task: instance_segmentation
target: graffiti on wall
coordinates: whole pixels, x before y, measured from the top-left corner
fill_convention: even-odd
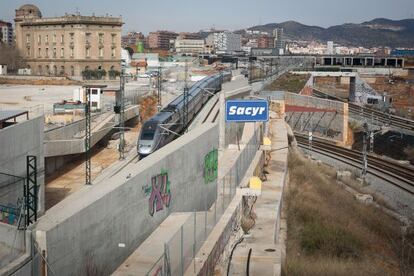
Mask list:
[[[204,161],[204,180],[206,184],[212,182],[217,179],[218,173],[218,150],[214,149],[205,156]]]
[[[149,213],[152,217],[155,212],[161,211],[164,207],[168,208],[171,202],[171,196],[170,183],[168,177],[168,172],[163,170],[162,169],[161,173],[151,178],[151,186],[144,186],[143,191],[145,195],[149,195]]]
[[[12,225],[17,225],[19,219],[20,213],[21,208],[23,204],[23,199],[19,198],[16,205],[11,203],[6,206],[0,204],[0,222],[6,223]]]

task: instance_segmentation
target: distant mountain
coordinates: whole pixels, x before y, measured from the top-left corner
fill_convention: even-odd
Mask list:
[[[382,18],[377,19],[359,24],[346,24],[334,26],[328,28],[324,28],[316,26],[309,26],[293,21],[289,21],[281,23],[272,23],[264,25],[256,26],[250,28],[247,30],[257,30],[270,33],[276,28],[283,28],[285,36],[289,39],[296,40],[313,40],[322,42],[331,41],[347,46],[357,46],[372,47],[377,46],[400,47],[414,47],[414,19],[397,20],[393,20]],[[244,30],[238,32],[244,33]]]

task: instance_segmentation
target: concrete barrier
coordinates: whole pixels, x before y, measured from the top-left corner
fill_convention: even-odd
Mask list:
[[[68,197],[53,207],[40,219],[35,227],[35,236],[41,250],[45,250],[49,266],[48,270],[61,275],[85,275],[94,270],[98,275],[107,275],[114,271],[156,228],[171,212],[202,210],[204,206],[204,199],[207,194],[208,206],[215,200],[217,182],[204,183],[204,160],[206,155],[213,150],[218,148],[218,129],[217,124],[205,124],[200,127],[181,137],[138,163],[132,162],[125,166],[123,170],[113,176],[109,176],[95,185],[86,187]],[[118,247],[121,242],[126,247]]]
[[[312,130],[314,136],[318,136],[332,139],[344,144],[346,143],[348,136],[348,119],[349,117],[348,104],[342,102],[317,98],[309,96],[300,95],[292,93],[275,91],[265,91],[260,94],[261,96],[270,97],[271,100],[284,101],[284,108],[286,115],[286,120],[294,132],[295,131],[307,133]]]
[[[26,177],[26,155],[33,155],[37,157],[37,168],[38,172],[37,183],[40,187],[39,192],[39,211],[43,213],[44,207],[44,175],[41,173],[44,169],[43,138],[43,124],[44,118],[42,116],[27,121],[21,122],[0,130],[0,205],[17,207],[17,201],[23,199],[23,195],[24,181],[12,176]]]

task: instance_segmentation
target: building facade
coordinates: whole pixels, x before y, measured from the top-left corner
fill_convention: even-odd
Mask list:
[[[178,34],[174,32],[166,31],[159,31],[155,32],[150,32],[148,36],[148,44],[149,48],[154,49],[158,49],[169,50],[170,48],[170,42],[171,40],[175,40],[178,36]]]
[[[13,28],[12,23],[3,21],[0,20],[0,43],[11,45],[13,44]]]
[[[241,35],[229,32],[217,32],[209,34],[209,35],[206,40],[207,45],[213,45],[216,52],[223,52],[240,51],[241,49]]]
[[[202,39],[185,39],[177,38],[175,41],[175,45],[174,43],[176,53],[189,54],[197,54],[204,53],[206,52],[205,45],[205,41]]]
[[[274,47],[274,43],[273,38],[267,35],[261,35],[258,39],[257,47],[260,48],[272,48]]]
[[[121,29],[123,24],[121,18],[105,16],[81,16],[80,14],[49,18],[43,18],[39,9],[33,5],[25,5],[16,10],[15,24],[16,26],[16,44],[23,54],[24,59],[34,75],[49,75],[81,77],[83,71],[93,70],[120,71],[121,59]]]
[[[278,54],[283,54],[285,50],[284,32],[283,28],[275,28],[273,32],[274,42],[274,46],[277,50],[280,53]]]

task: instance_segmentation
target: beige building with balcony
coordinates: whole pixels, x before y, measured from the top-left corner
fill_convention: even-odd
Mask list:
[[[104,69],[107,73],[107,78],[110,70],[120,71],[121,57],[121,30],[123,23],[121,18],[105,16],[82,16],[78,14],[74,15],[73,14],[50,18],[43,18],[39,9],[33,5],[24,5],[16,10],[16,15],[15,19],[16,45],[20,49],[25,60],[33,75],[47,75],[82,77],[82,71],[87,70]]]

